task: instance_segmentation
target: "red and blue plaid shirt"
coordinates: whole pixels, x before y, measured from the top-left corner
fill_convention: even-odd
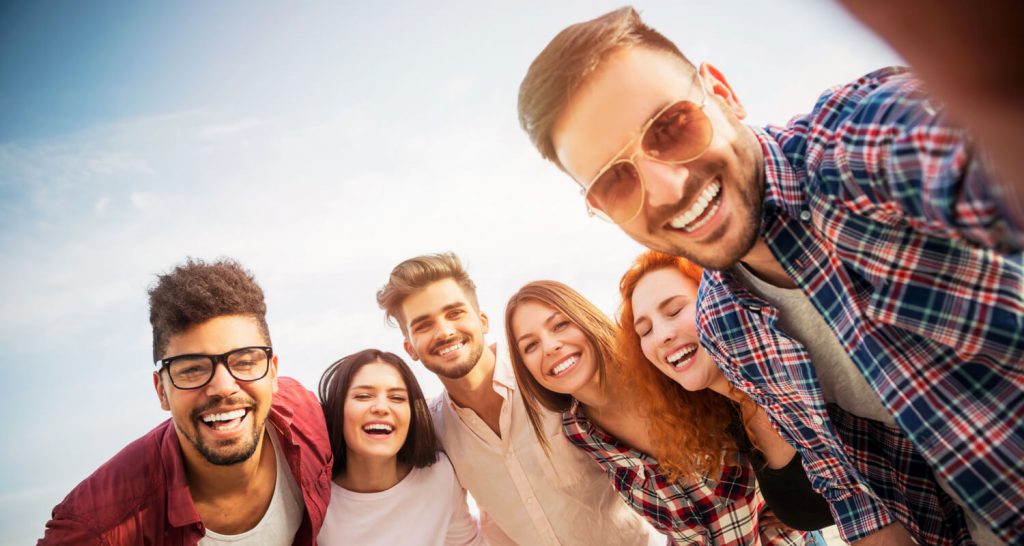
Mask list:
[[[760,235],[779,262],[820,313],[903,432],[878,441],[877,423],[847,415],[831,417],[806,349],[776,327],[777,311],[745,288],[730,272],[706,271],[699,294],[698,319],[701,340],[730,380],[764,407],[783,436],[801,451],[811,483],[830,503],[843,538],[853,541],[898,520],[925,545],[964,541],[960,518],[950,516],[948,501],[932,484],[926,470],[930,468],[1003,540],[1014,545],[1024,542],[1024,271],[1021,248],[1024,233],[1000,211],[993,184],[964,133],[947,122],[905,69],[887,68],[825,93],[810,114],[793,119],[787,127],[755,130],[765,155],[765,194]]]
[[[716,481],[703,476],[688,484],[669,481],[662,473],[656,460],[610,436],[587,419],[574,403],[572,408],[563,414],[563,431],[570,441],[601,464],[608,474],[615,489],[628,505],[644,517],[659,531],[667,535],[673,544],[695,544],[712,546],[797,545],[805,544],[804,532],[786,531],[773,527],[759,529],[758,520],[765,503],[757,488],[754,472],[747,460],[741,465],[724,465]]]

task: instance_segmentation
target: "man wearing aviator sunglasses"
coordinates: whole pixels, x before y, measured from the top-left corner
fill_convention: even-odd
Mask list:
[[[278,360],[271,347],[263,293],[250,274],[233,261],[225,260],[209,264],[192,260],[161,277],[150,293],[150,318],[153,329],[154,386],[162,408],[171,413],[171,418],[128,446],[79,485],[54,509],[41,544],[314,544],[329,500],[332,458],[323,415],[315,396],[292,379],[278,376]]]
[[[1024,473],[1010,463],[1024,454],[1024,432],[1018,423],[1024,408],[1024,270],[1021,253],[1024,230],[1003,207],[998,185],[965,132],[951,124],[906,69],[886,68],[824,93],[811,113],[782,128],[755,129],[741,124],[746,110],[720,71],[708,64],[695,68],[670,40],[643,24],[634,10],[625,8],[563,30],[533,62],[519,90],[520,122],[539,151],[582,186],[587,208],[648,247],[690,259],[705,268],[698,306],[700,340],[733,384],[764,408],[787,441],[799,449],[812,483],[829,502],[844,540],[866,544],[920,544],[1016,543],[1024,539],[1018,508],[1024,505]]]

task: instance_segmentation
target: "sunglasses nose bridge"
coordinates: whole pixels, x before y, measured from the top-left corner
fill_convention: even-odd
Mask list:
[[[649,206],[656,207],[676,204],[681,199],[690,174],[689,165],[680,163],[662,161],[657,158],[642,155],[633,160],[633,164],[639,175],[641,184],[644,190],[644,199]]]

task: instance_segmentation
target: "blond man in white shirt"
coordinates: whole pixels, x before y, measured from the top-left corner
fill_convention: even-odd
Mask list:
[[[479,310],[475,286],[454,253],[421,256],[404,261],[393,269],[387,284],[377,293],[378,304],[403,332],[406,352],[439,377],[446,390],[430,404],[437,433],[463,487],[471,493],[481,510],[481,524],[484,537],[490,544],[568,545],[575,544],[641,545],[665,543],[665,539],[618,499],[599,466],[564,439],[559,414],[543,411],[539,418],[551,444],[549,454],[536,441],[505,347],[487,347],[484,337],[489,328],[488,317]]]

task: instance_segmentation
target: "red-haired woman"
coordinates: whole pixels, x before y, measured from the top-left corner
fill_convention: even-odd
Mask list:
[[[642,393],[623,382],[629,374],[616,350],[616,326],[592,304],[566,285],[552,281],[535,281],[521,288],[509,301],[504,318],[516,376],[522,388],[528,414],[541,444],[546,445],[549,432],[539,426],[537,403],[563,414],[563,432],[573,443],[603,465],[621,497],[675,544],[735,545],[806,544],[804,532],[759,524],[764,502],[757,489],[753,469],[740,454],[728,430],[735,412],[727,400],[712,400],[706,396],[695,397],[695,407],[651,403],[653,397],[665,400],[667,393]],[[652,435],[651,423],[664,419],[692,427],[695,415],[708,422],[721,425],[707,436],[693,439],[690,428],[677,428],[673,440],[687,447],[674,450],[675,444]],[[667,415],[653,413],[656,407],[672,413]]]
[[[652,419],[649,424],[651,437],[659,450],[672,454],[672,460],[705,446],[724,447],[734,445],[752,462],[763,494],[775,518],[787,526],[810,531],[833,525],[827,502],[813,491],[795,449],[786,443],[771,426],[766,414],[743,393],[733,388],[711,358],[699,344],[695,318],[696,301],[702,270],[688,260],[648,250],[638,257],[620,281],[619,348],[627,374],[629,388],[648,401],[653,415],[666,415],[664,419]],[[680,437],[680,428],[691,432]],[[666,468],[671,473],[686,469]]]

